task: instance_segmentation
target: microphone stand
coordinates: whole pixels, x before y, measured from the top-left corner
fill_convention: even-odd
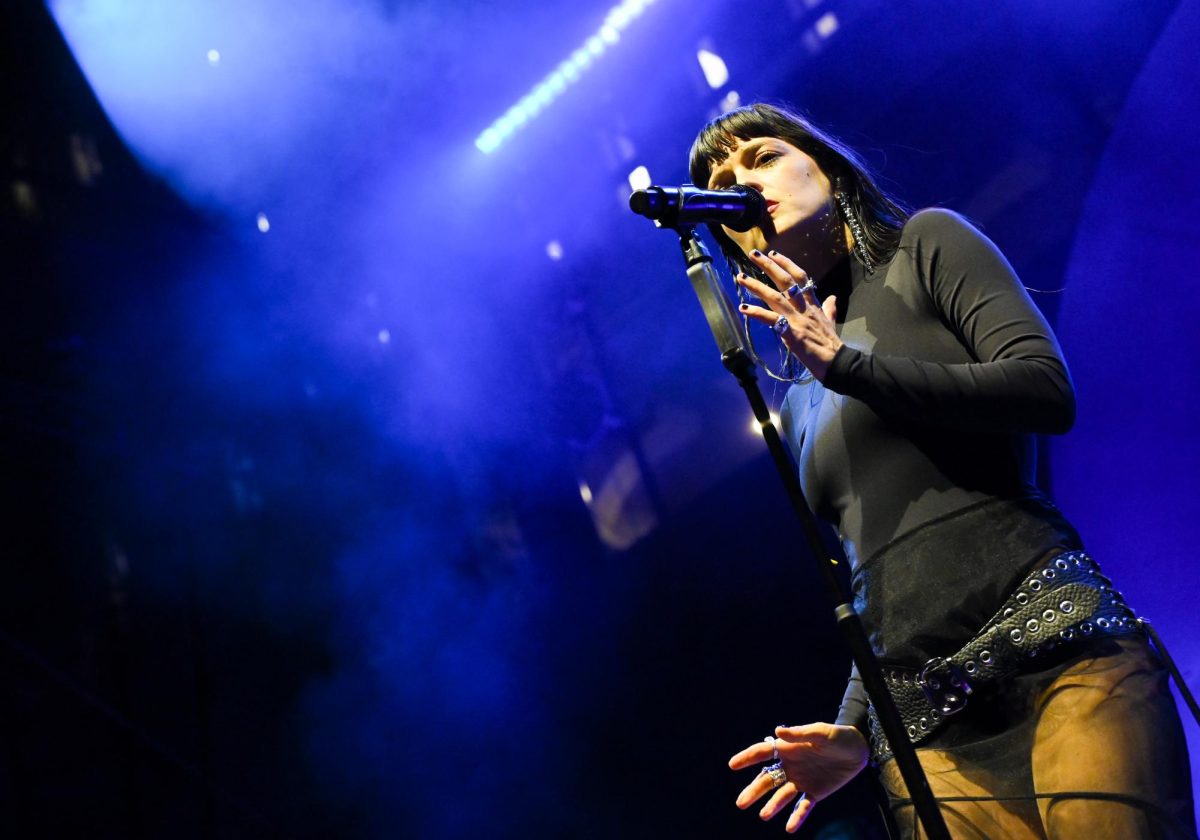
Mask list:
[[[878,660],[871,647],[860,619],[852,605],[850,595],[833,571],[835,563],[821,540],[815,519],[804,497],[797,472],[791,463],[757,382],[756,368],[729,300],[720,285],[720,278],[705,245],[697,236],[694,225],[672,225],[655,220],[656,227],[675,231],[679,236],[688,276],[721,354],[722,363],[735,377],[746,395],[756,419],[761,425],[764,438],[827,588],[836,605],[834,611],[837,624],[850,651],[889,744],[926,835],[933,840],[950,840],[950,835],[907,734],[894,701],[885,684]]]

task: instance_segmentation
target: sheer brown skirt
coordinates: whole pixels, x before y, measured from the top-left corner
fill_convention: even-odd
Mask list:
[[[1098,640],[1084,653],[1042,671],[1019,675],[998,692],[974,698],[918,755],[953,838],[1031,838],[1105,840],[1196,838],[1188,755],[1182,728],[1161,661],[1142,636]],[[893,759],[880,766],[880,776],[903,838],[924,837]]]

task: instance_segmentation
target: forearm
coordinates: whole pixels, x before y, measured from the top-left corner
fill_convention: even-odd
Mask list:
[[[1075,398],[1068,372],[1059,358],[1054,354],[1031,355],[970,364],[944,364],[908,358],[866,353],[844,345],[827,370],[824,385],[831,390],[863,401],[882,416],[951,428],[968,428],[986,433],[1032,433],[1059,434],[1069,430],[1075,419]]]

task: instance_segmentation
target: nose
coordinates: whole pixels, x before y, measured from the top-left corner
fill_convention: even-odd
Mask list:
[[[762,193],[762,184],[761,179],[758,174],[752,171],[740,172],[736,174],[736,182],[741,185],[750,187]]]

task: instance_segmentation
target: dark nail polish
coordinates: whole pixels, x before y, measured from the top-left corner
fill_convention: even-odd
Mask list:
[[[778,255],[778,251],[774,250],[768,251],[768,255],[773,257]]]
[[[757,249],[753,249],[751,252],[751,256],[757,257],[761,257],[763,256],[762,252]]]
[[[740,310],[744,311],[748,309],[748,305],[746,304],[741,304],[739,307]]]

